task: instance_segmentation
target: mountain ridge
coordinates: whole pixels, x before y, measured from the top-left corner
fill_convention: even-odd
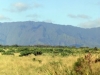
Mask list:
[[[15,44],[22,45],[35,45],[39,44],[46,45],[54,45],[71,46],[83,46],[96,47],[94,46],[100,47],[100,27],[94,28],[83,28],[77,27],[70,25],[62,25],[50,23],[42,22],[26,21],[22,22],[10,22],[0,23],[0,44],[5,45],[11,45]]]

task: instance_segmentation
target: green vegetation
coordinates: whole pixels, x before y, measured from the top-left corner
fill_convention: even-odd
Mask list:
[[[100,49],[96,47],[92,48],[86,47],[75,48],[77,47],[58,46],[44,46],[40,45],[32,46],[22,46],[14,45],[12,46],[0,46],[0,64],[5,64],[1,66],[0,67],[0,74],[3,75],[35,75],[100,75]],[[6,73],[3,73],[4,72]]]

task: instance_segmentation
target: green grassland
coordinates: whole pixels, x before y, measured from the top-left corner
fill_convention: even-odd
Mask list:
[[[19,46],[16,45],[12,46],[0,46],[0,75],[100,75],[100,49],[96,47],[95,48],[83,47],[78,48],[74,47],[60,46]]]

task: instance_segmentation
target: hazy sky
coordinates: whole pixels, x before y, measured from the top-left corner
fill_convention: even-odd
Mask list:
[[[53,23],[58,24],[66,25],[70,25],[88,28],[93,27],[100,27],[100,0],[0,0],[0,22],[5,22],[26,21],[41,21]]]

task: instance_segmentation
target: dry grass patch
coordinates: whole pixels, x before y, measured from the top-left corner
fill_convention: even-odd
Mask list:
[[[33,54],[28,56],[19,57],[19,55],[20,54],[16,53],[13,55],[1,55],[0,53],[0,75],[67,75],[65,74],[70,75],[71,72],[73,68],[73,64],[76,62],[79,57],[84,57],[84,53],[83,55],[78,55],[72,56],[74,55],[66,56],[56,56],[46,55],[34,56]],[[96,74],[97,72],[97,75],[99,70],[100,72],[100,67],[99,63],[100,65],[99,61],[98,63],[92,63],[91,66],[93,73]],[[95,60],[95,58],[96,58],[100,55],[92,54],[92,59]]]

